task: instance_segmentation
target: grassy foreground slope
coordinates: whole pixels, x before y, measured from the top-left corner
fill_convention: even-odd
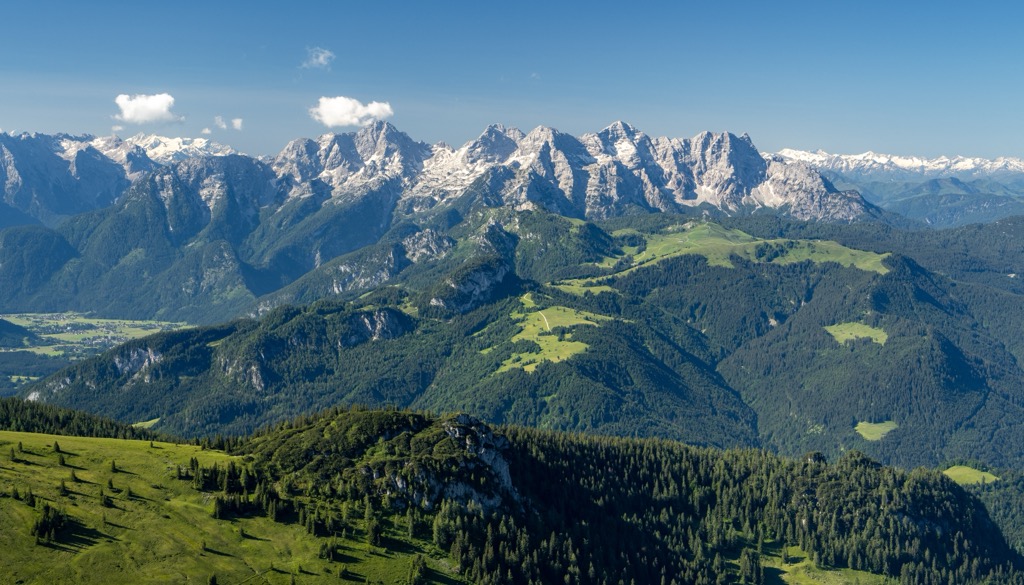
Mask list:
[[[4,583],[205,583],[214,573],[220,583],[290,583],[293,576],[299,583],[398,582],[405,580],[415,554],[430,543],[406,536],[389,540],[390,547],[373,547],[358,537],[360,521],[353,522],[350,538],[335,538],[338,550],[333,559],[321,558],[323,539],[314,538],[298,523],[280,523],[261,516],[214,519],[216,491],[196,489],[192,481],[178,478],[179,469],[188,470],[193,459],[202,467],[242,465],[242,458],[199,446],[147,441],[73,437],[0,431],[0,526],[0,546],[3,550]],[[64,511],[68,519],[52,540],[38,540],[31,530],[46,505]],[[433,582],[454,582],[439,574]],[[385,534],[403,534],[387,525]],[[442,566],[430,558],[428,565]]]
[[[232,453],[172,443],[0,432],[5,461],[0,464],[0,544],[5,552],[2,563],[13,583],[203,583],[216,574],[219,583],[594,583],[720,583],[725,582],[882,583],[886,577],[905,583],[1021,582],[1020,561],[977,501],[941,474],[919,470],[910,474],[881,466],[855,452],[830,465],[818,455],[792,462],[761,451],[694,448],[676,442],[572,435],[512,427],[496,431],[467,415],[430,416],[407,411],[334,410],[270,428],[247,440],[226,442]]]

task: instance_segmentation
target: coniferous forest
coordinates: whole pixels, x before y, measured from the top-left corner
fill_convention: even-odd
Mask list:
[[[169,481],[207,495],[207,512],[214,521],[229,524],[248,518],[266,518],[282,528],[299,527],[319,545],[321,563],[341,576],[352,575],[351,541],[355,539],[384,554],[422,541],[421,556],[413,558],[407,582],[430,582],[440,576],[426,565],[423,554],[442,560],[455,578],[473,583],[770,583],[777,579],[779,558],[801,554],[822,571],[847,571],[906,584],[1021,583],[1023,562],[980,499],[939,472],[922,469],[905,471],[881,465],[854,450],[831,462],[818,452],[789,460],[758,449],[718,450],[659,439],[633,439],[562,433],[512,426],[493,428],[466,414],[438,416],[405,410],[334,409],[267,428],[249,437],[203,441],[204,449],[226,449],[236,457],[209,465],[194,458],[172,467],[170,478],[142,481]],[[82,532],[73,501],[82,488],[61,482],[61,491],[51,499],[39,500],[40,486],[4,493],[37,507],[38,518],[25,533],[58,548]],[[139,498],[128,483],[131,463],[109,462],[107,490],[100,489],[100,504],[113,512]],[[28,405],[13,414],[20,420],[35,420],[40,429],[51,428],[67,413]],[[103,436],[111,433],[110,422],[79,423],[79,432]],[[52,444],[63,465],[66,451]]]
[[[940,473],[921,469],[907,472],[885,467],[854,451],[831,463],[817,452],[792,461],[758,450],[720,451],[661,440],[608,438],[508,427],[494,431],[468,415],[437,417],[413,412],[358,410],[331,411],[285,424],[229,446],[252,459],[251,468],[195,469],[198,484],[221,492],[214,514],[268,514],[305,524],[309,532],[328,537],[345,529],[346,517],[361,512],[372,540],[374,522],[396,518],[409,523],[411,531],[430,531],[433,543],[457,562],[458,572],[474,583],[764,583],[764,570],[759,559],[766,546],[797,546],[822,567],[844,567],[888,576],[903,583],[965,583],[1019,580],[1020,560],[979,501]]]

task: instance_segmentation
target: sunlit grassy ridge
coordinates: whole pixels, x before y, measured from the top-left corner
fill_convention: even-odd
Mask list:
[[[735,256],[756,262],[768,262],[778,264],[790,264],[809,260],[816,263],[834,262],[844,266],[881,274],[889,272],[882,262],[888,255],[848,248],[836,242],[786,239],[760,239],[739,230],[726,228],[714,223],[691,223],[672,227],[655,234],[642,234],[634,230],[616,231],[613,235],[641,235],[647,243],[642,250],[638,247],[624,249],[622,256],[605,258],[596,265],[610,269],[623,259],[628,260],[628,265],[615,274],[622,275],[673,257],[691,254],[703,255],[710,265],[730,268],[734,266],[730,258]],[[602,281],[605,277],[564,280],[553,285],[557,288],[576,295],[589,291],[595,293],[614,290]]]
[[[0,581],[8,583],[204,583],[215,573],[220,583],[253,583],[288,584],[294,576],[299,583],[363,583],[366,579],[394,584],[405,579],[413,555],[431,546],[423,541],[407,538],[402,529],[385,522],[385,547],[370,547],[363,538],[338,539],[344,558],[331,561],[318,557],[321,540],[311,536],[298,524],[281,524],[261,516],[220,520],[212,518],[214,493],[196,491],[190,482],[176,479],[177,466],[187,467],[193,456],[204,466],[242,460],[219,451],[169,443],[57,436],[29,433],[0,432],[0,546],[4,551]],[[66,511],[73,521],[54,543],[37,544],[30,530],[44,503]],[[110,497],[111,507],[102,506],[99,491]],[[30,508],[25,497],[30,490],[37,501]],[[439,582],[459,582],[432,572]],[[429,566],[440,568],[439,562],[428,558]],[[68,495],[59,494],[62,479]],[[61,454],[53,450],[54,441],[59,443]],[[17,489],[20,499],[9,497]],[[16,461],[9,459],[13,448]],[[58,462],[63,454],[65,467]]]
[[[805,552],[796,546],[783,546],[777,543],[764,548],[765,583],[772,584],[783,583],[797,585],[847,585],[856,583],[862,585],[881,585],[887,582],[885,577],[867,572],[843,568],[824,569],[815,565]]]

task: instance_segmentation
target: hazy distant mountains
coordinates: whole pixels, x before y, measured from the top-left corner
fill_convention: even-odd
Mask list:
[[[936,227],[945,227],[992,221],[1005,217],[1024,214],[1024,160],[1004,157],[992,160],[979,158],[955,157],[924,158],[881,154],[872,152],[856,155],[836,155],[821,151],[811,152],[786,149],[776,155],[786,161],[807,163],[842,188],[858,190],[867,200],[888,210]]]

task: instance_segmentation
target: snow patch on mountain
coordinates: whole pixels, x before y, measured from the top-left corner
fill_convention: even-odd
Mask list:
[[[124,145],[141,147],[150,159],[161,164],[169,164],[182,161],[190,158],[210,156],[224,156],[239,153],[231,147],[220,144],[204,138],[167,137],[140,133],[123,140]]]

